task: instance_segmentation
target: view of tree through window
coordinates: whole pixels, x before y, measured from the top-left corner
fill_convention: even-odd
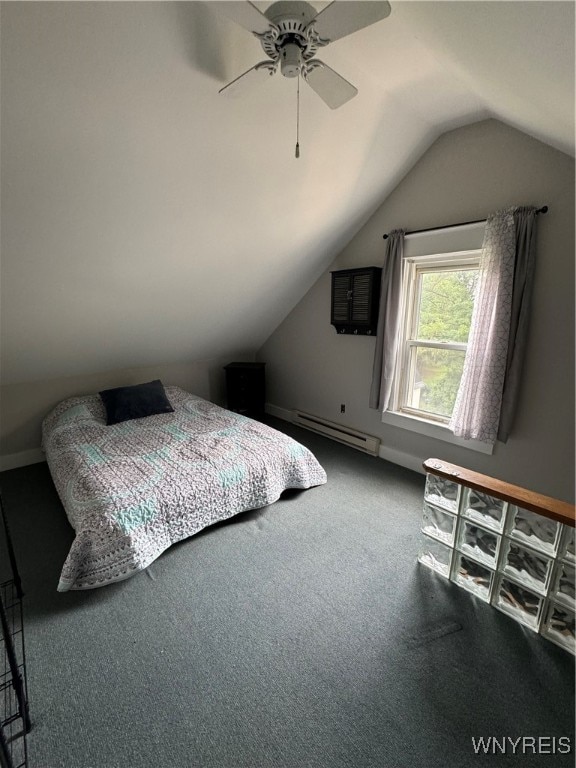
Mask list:
[[[419,275],[419,299],[412,338],[418,342],[411,350],[409,395],[407,404],[411,407],[447,418],[451,416],[462,373],[465,353],[464,349],[439,348],[427,346],[425,342],[438,342],[456,345],[467,344],[478,274],[476,267],[446,271],[422,271]]]

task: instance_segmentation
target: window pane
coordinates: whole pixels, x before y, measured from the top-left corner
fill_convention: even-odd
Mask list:
[[[408,385],[407,400],[408,407],[448,418],[452,415],[456,397],[463,369],[465,351],[449,350],[421,347],[412,347],[410,374]]]
[[[478,273],[478,269],[463,269],[454,271],[420,272],[420,301],[415,338],[433,341],[466,343],[468,339],[470,324]]]

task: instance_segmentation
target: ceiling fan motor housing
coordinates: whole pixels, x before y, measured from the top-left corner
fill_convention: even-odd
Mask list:
[[[317,15],[317,11],[308,3],[301,0],[281,0],[278,2],[274,3],[266,10],[265,14],[268,19],[279,28],[280,32],[298,32],[303,33],[305,29],[312,20]]]
[[[316,11],[309,3],[298,0],[280,0],[269,7],[265,14],[275,29],[274,34],[270,36],[265,35],[261,37],[261,43],[264,50],[273,60],[280,60],[281,73],[287,77],[296,77],[300,74],[303,61],[312,57],[318,48],[315,42],[307,33],[307,28],[316,15]]]

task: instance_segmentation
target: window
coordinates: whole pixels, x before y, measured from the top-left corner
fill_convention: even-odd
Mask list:
[[[451,417],[462,374],[468,339],[477,281],[480,252],[476,250],[429,256],[405,258],[403,268],[403,289],[401,339],[394,389],[392,410],[400,414],[414,417],[438,424],[447,424]]]

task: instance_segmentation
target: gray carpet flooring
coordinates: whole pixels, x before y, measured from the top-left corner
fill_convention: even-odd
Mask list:
[[[33,728],[28,741],[31,768],[462,768],[469,766],[572,766],[574,762],[574,660],[570,655],[416,563],[424,477],[283,423],[273,422],[311,448],[328,472],[327,485],[302,492],[287,492],[280,501],[264,509],[240,515],[171,548],[146,571],[126,581],[93,591],[56,593],[58,576],[73,535],[44,463],[0,474],[0,481],[24,583],[29,692]],[[472,738],[483,737],[569,737],[572,753],[543,754],[475,754]]]

